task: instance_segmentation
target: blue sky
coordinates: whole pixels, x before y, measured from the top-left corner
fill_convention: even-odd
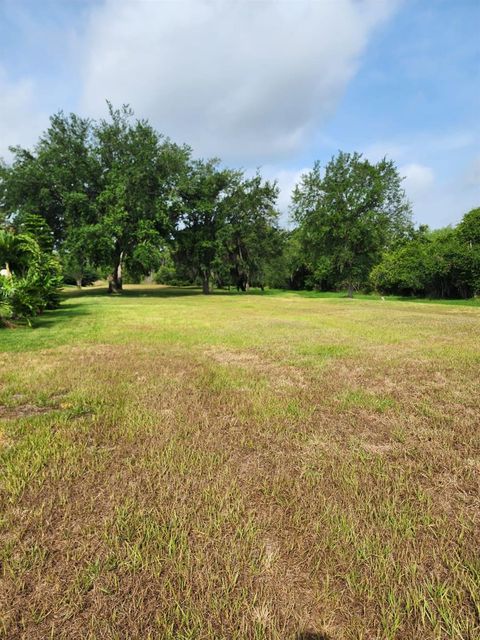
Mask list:
[[[278,179],[281,189],[280,207],[286,212],[290,190],[300,174],[318,159],[325,163],[337,150],[360,151],[374,161],[385,155],[394,160],[405,178],[405,189],[413,204],[415,221],[436,227],[456,223],[465,211],[480,204],[480,0],[233,0],[72,0],[54,1],[0,0],[0,152],[8,161],[10,144],[32,145],[48,123],[48,115],[61,109],[95,117],[105,114],[105,98],[117,104],[130,103],[138,116],[149,118],[158,129],[178,141],[190,143],[198,156],[220,156],[226,163],[252,171],[258,166],[267,177]]]

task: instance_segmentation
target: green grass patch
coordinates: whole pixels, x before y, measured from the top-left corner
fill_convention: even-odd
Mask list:
[[[353,408],[360,408],[368,410],[372,410],[379,413],[383,413],[396,407],[394,399],[387,396],[365,391],[360,389],[345,391],[338,398],[341,410],[347,410]]]

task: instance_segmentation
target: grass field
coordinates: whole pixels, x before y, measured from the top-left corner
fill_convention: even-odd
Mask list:
[[[191,290],[132,287],[121,297],[109,297],[93,290],[70,296],[59,311],[46,313],[33,327],[0,332],[0,431],[1,515],[0,524],[0,637],[25,639],[214,640],[476,639],[480,637],[479,479],[480,471],[480,307],[290,295],[199,295]]]

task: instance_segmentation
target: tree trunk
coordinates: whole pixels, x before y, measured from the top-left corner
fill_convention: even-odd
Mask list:
[[[82,277],[77,277],[76,280],[76,284],[78,289],[81,289],[82,287]]]
[[[348,296],[349,298],[353,298],[353,292],[354,294],[353,285],[350,283],[349,282],[348,289]]]
[[[118,293],[123,290],[122,277],[122,270],[123,250],[119,255],[115,263],[114,269],[112,274],[109,278],[109,293]]]
[[[202,286],[202,290],[204,295],[210,294],[210,286],[208,274],[203,276]]]

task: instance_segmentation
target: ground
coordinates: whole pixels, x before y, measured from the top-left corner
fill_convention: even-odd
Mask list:
[[[391,301],[275,295],[200,295],[194,290],[130,287],[123,296],[110,297],[94,289],[70,296],[58,311],[48,313],[32,328],[4,329],[0,334],[0,471],[1,475],[0,564],[0,636],[7,638],[218,640],[474,639],[480,637],[479,487],[480,459],[479,433],[480,307]]]

